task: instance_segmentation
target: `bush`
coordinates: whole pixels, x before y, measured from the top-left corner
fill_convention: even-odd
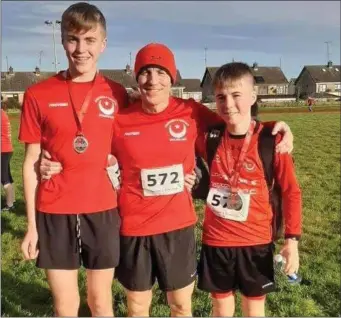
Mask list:
[[[10,97],[3,103],[7,103],[6,104],[7,109],[21,109],[21,105],[17,99],[12,97]]]

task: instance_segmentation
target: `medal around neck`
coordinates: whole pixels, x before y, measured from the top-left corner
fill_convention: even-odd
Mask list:
[[[88,141],[84,136],[80,135],[79,135],[77,136],[76,136],[73,142],[73,146],[75,151],[80,154],[85,152],[89,145]]]

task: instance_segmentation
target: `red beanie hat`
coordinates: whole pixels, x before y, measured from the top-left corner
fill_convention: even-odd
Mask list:
[[[134,69],[136,76],[136,81],[140,73],[144,67],[155,65],[161,67],[167,71],[171,78],[172,83],[174,84],[176,80],[177,72],[174,56],[171,50],[166,46],[162,44],[156,43],[152,43],[147,45],[140,49],[136,56],[135,61],[135,65]]]

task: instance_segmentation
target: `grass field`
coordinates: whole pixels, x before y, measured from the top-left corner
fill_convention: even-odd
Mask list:
[[[268,296],[266,314],[270,316],[340,316],[340,224],[340,113],[308,113],[306,114],[261,114],[261,120],[285,120],[291,127],[295,136],[295,147],[294,154],[298,178],[303,191],[304,213],[303,221],[304,235],[300,244],[300,274],[312,282],[310,286],[299,285],[293,286],[288,285],[283,276],[278,273],[278,291]],[[16,181],[17,201],[17,213],[5,212],[1,214],[2,228],[2,252],[1,285],[2,289],[1,300],[1,316],[53,316],[51,296],[43,272],[35,267],[34,263],[23,261],[19,247],[25,231],[25,216],[21,175],[21,168],[24,152],[23,146],[16,141],[14,141],[15,151],[12,161],[12,171]],[[205,293],[195,290],[193,298],[193,316],[209,316],[211,308],[209,296]],[[155,287],[151,316],[168,316],[169,312],[164,295]],[[113,289],[115,301],[115,316],[126,316],[125,298],[121,287],[115,282]],[[82,298],[80,316],[90,316],[85,301],[85,289],[84,272],[82,271],[79,280]],[[203,206],[196,201],[197,212],[201,218],[196,229],[199,243],[201,232]],[[17,140],[18,122],[18,115],[11,115],[13,140]],[[235,315],[242,316],[239,307]]]

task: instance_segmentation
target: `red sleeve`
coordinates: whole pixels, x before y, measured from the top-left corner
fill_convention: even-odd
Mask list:
[[[118,119],[115,119],[113,125],[113,131],[111,147],[111,154],[115,156],[116,158],[117,154],[117,150],[116,143],[117,138],[116,138],[118,135],[118,125],[116,124],[117,120]]]
[[[207,163],[207,151],[206,147],[207,139],[207,133],[205,133],[201,132],[198,136],[196,140],[195,147],[196,155],[197,155],[203,158]]]
[[[30,90],[26,90],[22,107],[20,124],[19,135],[19,141],[26,143],[41,143],[41,128],[42,120],[37,101],[36,100]]]
[[[113,88],[113,89],[116,93],[114,95],[117,100],[118,104],[118,110],[126,108],[128,105],[128,94],[125,88],[121,85],[115,82]]]
[[[123,86],[122,89],[120,96],[119,104],[119,108],[124,108],[128,107],[129,102],[128,95],[128,94],[125,88]]]
[[[223,121],[219,115],[211,110],[207,107],[204,105],[194,101],[195,100],[191,100],[192,102],[192,106],[194,110],[195,118],[197,125],[198,129],[198,133],[206,133],[209,128],[209,127],[213,126],[217,124],[223,123]]]
[[[277,181],[281,187],[282,193],[282,205],[284,216],[284,222],[285,226],[284,230],[285,236],[300,236],[302,229],[302,202],[301,191],[297,179],[295,171],[293,159],[291,155],[286,153],[284,154],[280,154],[276,153],[275,158],[275,176]],[[276,139],[276,144],[278,144],[281,139],[281,135],[278,135]]]

